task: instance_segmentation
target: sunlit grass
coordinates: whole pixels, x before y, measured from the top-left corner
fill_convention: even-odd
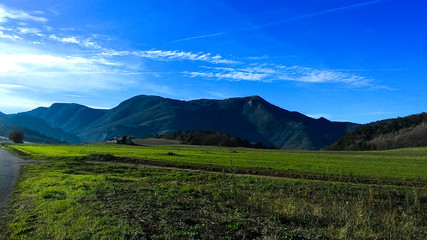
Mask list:
[[[292,151],[252,149],[181,145],[135,146],[130,146],[111,144],[88,144],[86,145],[13,145],[12,147],[27,154],[29,158],[43,159],[69,158],[86,156],[90,154],[112,154],[116,156],[158,162],[199,166],[210,166],[227,168],[232,164],[238,169],[259,169],[263,171],[282,172],[293,171],[311,174],[331,175],[341,177],[346,176],[382,179],[393,179],[401,181],[414,180],[427,181],[427,148],[413,148],[384,151],[354,152],[310,151]],[[175,155],[167,155],[172,151]]]
[[[413,186],[373,185],[336,182],[265,178],[255,177],[240,177],[223,173],[213,174],[193,173],[156,169],[139,168],[100,164],[78,160],[51,159],[52,161],[23,167],[23,174],[8,208],[8,214],[0,219],[0,239],[254,239],[258,238],[279,239],[425,239],[427,235],[427,188]]]

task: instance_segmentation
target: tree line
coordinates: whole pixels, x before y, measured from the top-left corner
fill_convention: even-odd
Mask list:
[[[154,135],[151,137],[158,138],[162,138],[166,139],[179,140],[182,144],[199,145],[215,146],[238,147],[256,148],[267,149],[276,149],[276,146],[272,145],[268,146],[261,142],[252,143],[246,139],[242,139],[239,137],[234,137],[227,134],[216,131],[207,130],[189,131],[182,132],[181,130],[174,133],[160,134]]]

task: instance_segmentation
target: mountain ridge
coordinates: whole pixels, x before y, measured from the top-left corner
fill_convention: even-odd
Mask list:
[[[361,125],[348,122],[333,122],[324,118],[314,119],[296,111],[289,111],[274,105],[257,95],[242,97],[229,98],[221,100],[215,99],[200,99],[185,101],[151,95],[139,95],[128,99],[108,110],[90,108],[83,105],[72,103],[56,103],[48,107],[40,107],[17,115],[20,119],[27,118],[27,122],[21,120],[21,124],[30,128],[32,122],[38,122],[40,126],[33,129],[50,137],[54,137],[62,141],[75,142],[100,142],[119,135],[131,135],[137,137],[142,137],[169,132],[192,130],[212,130],[239,137],[255,142],[261,142],[268,146],[273,145],[283,149],[321,149],[333,143],[350,131],[355,129]],[[58,131],[56,137],[54,131]]]
[[[314,119],[295,111],[288,111],[272,104],[261,97],[256,95],[245,97],[228,98],[223,100],[213,99],[179,100],[150,95],[138,95],[123,101],[115,107],[108,110],[93,109],[79,104],[71,104],[57,103],[47,108],[39,108],[23,113],[35,117],[42,119],[52,127],[61,129],[77,136],[84,142],[93,142],[104,141],[117,135],[131,135],[142,137],[167,132],[194,130],[213,130],[244,138],[254,142],[262,142],[267,145],[273,145],[285,149],[319,149],[327,146],[341,137],[347,132],[360,125],[347,122],[332,122],[324,118]]]

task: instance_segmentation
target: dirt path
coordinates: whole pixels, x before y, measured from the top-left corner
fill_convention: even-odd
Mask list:
[[[246,173],[234,173],[218,171],[214,171],[199,169],[182,168],[176,167],[171,167],[163,166],[148,164],[140,164],[126,163],[112,162],[92,161],[88,161],[88,162],[96,164],[109,165],[124,166],[129,167],[139,168],[158,169],[176,171],[195,173],[210,174],[223,175],[231,176],[248,177],[269,178],[280,179],[285,179],[283,178],[291,179],[288,177],[275,176],[267,175],[256,174]]]
[[[24,160],[12,155],[4,149],[0,149],[0,213],[3,211],[13,190],[20,172],[20,167],[25,164],[34,163],[34,161]]]
[[[235,173],[228,171],[224,171],[220,169],[210,169],[182,167],[167,166],[163,166],[150,163],[127,163],[115,162],[93,161],[87,161],[96,164],[115,165],[139,168],[161,169],[175,171],[212,174],[224,174],[229,176],[248,177],[262,178],[279,179],[302,179],[308,181],[318,181],[341,182],[356,184],[362,184],[395,185],[399,186],[403,185],[410,186],[425,186],[427,182],[414,180],[412,181],[408,180],[404,181],[396,179],[382,179],[357,177],[357,179],[351,176],[316,175],[312,173],[286,172],[275,172],[267,173],[255,170],[254,172],[249,170],[242,172],[237,170]]]

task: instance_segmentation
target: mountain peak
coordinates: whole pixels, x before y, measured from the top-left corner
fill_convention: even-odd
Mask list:
[[[248,97],[249,98],[259,100],[265,100],[263,98],[258,95],[253,95]]]
[[[61,108],[90,108],[88,107],[87,106],[75,103],[54,103],[48,108],[52,109]]]

